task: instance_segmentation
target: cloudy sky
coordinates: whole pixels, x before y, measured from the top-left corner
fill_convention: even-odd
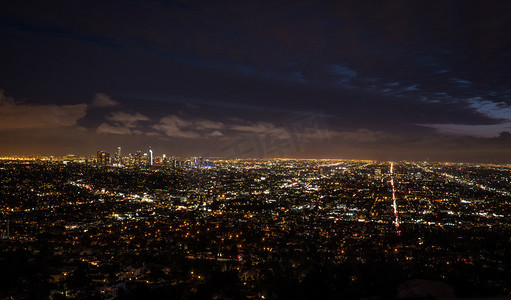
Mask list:
[[[156,154],[237,157],[301,157],[490,162],[510,162],[511,155],[511,3],[507,1],[122,1],[20,1],[0,3],[0,154],[94,154],[96,150],[112,151],[122,145],[125,153],[152,148]]]

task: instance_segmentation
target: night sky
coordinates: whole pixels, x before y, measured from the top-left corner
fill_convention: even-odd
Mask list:
[[[67,1],[2,1],[0,9],[0,154],[94,154],[98,149],[113,152],[120,145],[125,153],[152,148],[156,155],[243,157],[337,158],[487,162],[511,162],[511,1],[301,1]]]

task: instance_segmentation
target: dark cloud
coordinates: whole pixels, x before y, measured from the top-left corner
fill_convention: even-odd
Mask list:
[[[0,89],[0,131],[19,129],[39,129],[54,128],[76,126],[79,119],[83,118],[86,114],[87,108],[87,104],[59,105],[33,105],[20,102],[16,102],[13,98],[5,96],[4,92]]]
[[[102,93],[96,93],[91,104],[92,106],[104,108],[102,107],[111,107],[119,105],[120,104],[116,101],[112,99],[107,95]]]

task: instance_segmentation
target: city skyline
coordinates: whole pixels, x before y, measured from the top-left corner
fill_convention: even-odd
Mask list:
[[[507,160],[498,160],[494,159],[488,160],[482,160],[474,159],[470,160],[452,159],[433,159],[427,156],[421,159],[420,157],[404,158],[387,158],[366,156],[352,157],[343,157],[339,156],[335,157],[323,156],[325,157],[308,156],[264,155],[265,153],[254,147],[248,148],[248,151],[242,152],[232,148],[223,149],[220,155],[212,155],[211,152],[196,152],[192,154],[186,153],[176,153],[172,152],[167,149],[159,149],[158,153],[149,148],[133,147],[127,151],[123,148],[123,155],[119,157],[126,159],[130,157],[139,155],[148,157],[149,163],[152,151],[154,162],[158,159],[182,159],[205,158],[216,160],[256,160],[260,159],[267,160],[301,160],[305,161],[309,160],[340,161],[354,161],[393,162],[424,162],[454,164],[508,165],[511,163]],[[54,153],[48,152],[43,154],[37,153],[23,154],[24,152],[9,154],[0,154],[0,160],[8,161],[13,160],[27,161],[36,160],[46,160],[57,159],[65,161],[71,161],[76,160],[81,161],[84,159],[95,159],[100,152],[105,153],[109,156],[109,161],[114,162],[118,157],[118,153],[120,146],[110,148],[97,148],[92,152],[86,152],[68,153],[60,152]]]
[[[355,1],[281,1],[274,3],[191,2],[181,1],[163,2],[152,0],[109,3],[67,2],[8,2],[0,5],[0,65],[0,156],[21,155],[90,155],[102,148],[114,155],[119,144],[132,153],[146,144],[176,156],[233,157],[271,157],[430,161],[509,163],[511,159],[511,92],[507,80],[511,75],[511,24],[511,4],[504,1],[439,2],[421,1],[395,1],[368,4]]]

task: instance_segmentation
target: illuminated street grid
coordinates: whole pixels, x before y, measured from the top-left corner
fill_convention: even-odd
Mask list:
[[[188,298],[218,295],[233,297],[298,297],[302,293],[328,293],[327,297],[359,297],[400,293],[399,283],[415,278],[446,282],[460,295],[510,295],[510,212],[511,166],[465,164],[334,160],[210,160],[207,166],[169,166],[99,167],[92,163],[52,160],[5,160],[0,164],[2,263],[6,271],[2,278],[10,283],[11,289],[0,295],[30,296],[33,291],[72,297],[119,297],[138,293],[165,293]],[[35,289],[26,290],[27,283],[19,284],[18,278],[25,278]],[[320,277],[323,283],[313,283]]]

